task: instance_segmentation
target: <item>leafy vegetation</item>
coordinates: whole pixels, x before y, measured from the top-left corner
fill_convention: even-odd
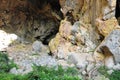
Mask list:
[[[76,69],[74,68],[63,69],[60,65],[56,71],[54,68],[50,68],[43,66],[34,66],[34,70],[31,72],[27,74],[23,75],[18,75],[7,73],[0,73],[0,79],[3,80],[80,80],[79,76],[78,78],[78,73]]]
[[[107,73],[108,69],[104,66],[101,67],[97,70],[103,75],[111,80],[120,80],[120,71],[118,70],[114,70],[114,72],[110,75]]]
[[[118,70],[114,70],[114,72],[110,75],[109,79],[112,80],[120,80],[120,71]]]
[[[9,73],[9,70],[14,67],[16,66],[13,62],[9,60],[7,54],[0,52],[0,80],[81,80],[78,76],[79,73],[78,72],[76,68],[70,68],[64,69],[60,66],[59,65],[57,69],[51,68],[49,68],[45,66],[33,66],[33,71],[27,74],[23,75],[17,75]]]
[[[23,75],[17,75],[9,73],[10,69],[14,67],[16,67],[16,63],[15,65],[14,62],[9,60],[8,55],[5,53],[0,52],[0,80],[82,80],[78,75],[79,73],[77,69],[72,67],[72,68],[70,67],[66,69],[63,69],[62,66],[58,66],[58,68],[51,68],[44,66],[38,66],[34,65],[33,67],[33,71],[27,74]],[[107,73],[108,69],[104,66],[102,66],[98,69],[99,73],[100,73],[111,80],[120,80],[120,71],[118,70],[114,70],[114,72],[110,75]]]
[[[104,66],[102,66],[98,69],[99,73],[100,73],[106,77],[110,77],[109,76],[108,72],[107,74],[108,68]]]
[[[8,55],[5,53],[0,52],[0,73],[7,72],[9,72],[10,69],[14,67],[17,67],[15,63],[14,65],[14,62],[9,60]]]
[[[34,71],[30,73],[27,75],[29,80],[35,80],[33,79],[38,80],[80,80],[78,76],[75,75],[78,75],[78,71],[74,68],[63,69],[60,65],[56,71],[54,68],[49,68],[40,66],[38,67],[34,67]]]

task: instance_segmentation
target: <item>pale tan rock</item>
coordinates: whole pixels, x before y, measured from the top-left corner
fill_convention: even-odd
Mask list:
[[[96,20],[97,27],[99,31],[103,36],[107,36],[111,31],[115,29],[118,24],[116,19],[115,18],[111,18],[111,19],[104,21],[103,21],[99,19]]]
[[[84,3],[84,0],[59,0],[60,4],[62,9],[61,10],[64,15],[65,16],[69,10],[73,10],[73,14],[76,14],[77,15],[81,10]]]
[[[107,68],[112,69],[115,64],[114,61],[114,57],[110,55],[108,56],[106,56],[105,61],[105,66],[107,66]]]
[[[97,47],[94,53],[94,56],[96,60],[99,59],[100,56],[100,60],[101,58],[103,60],[105,65],[109,68],[113,68],[114,65],[119,63],[120,62],[120,58],[119,55],[120,57],[119,51],[120,51],[119,47],[120,43],[120,36],[119,38],[120,33],[120,29],[116,29],[114,30],[107,36],[105,38],[102,42],[98,47],[98,49]],[[97,58],[98,55],[99,57]]]
[[[57,55],[56,56],[61,59],[66,59],[68,55],[69,51],[69,46],[70,46],[67,42],[64,44],[60,44],[58,48],[57,49]]]
[[[71,49],[70,46],[71,48],[72,44],[66,40],[58,33],[55,38],[50,41],[49,46],[50,50],[54,56],[58,57],[59,58],[67,58],[68,53],[72,50]]]
[[[103,55],[103,53],[96,51],[94,53],[94,57],[96,62],[104,62],[105,55]]]
[[[87,57],[87,61],[90,62],[95,62],[95,60],[92,54],[93,53],[89,53]]]
[[[65,20],[63,20],[62,22],[61,20],[60,29],[59,27],[59,32],[62,38],[63,37],[67,39],[69,38],[71,34],[71,30],[72,26],[71,23]]]
[[[115,65],[113,67],[114,70],[120,70],[120,64],[119,63]]]
[[[115,7],[116,5],[116,0],[107,0],[109,4],[110,7]]]
[[[61,65],[66,68],[67,67],[74,67],[76,65],[72,64],[68,64],[67,61],[63,60],[59,60],[57,61],[58,65]]]
[[[72,52],[69,56],[68,54],[68,62],[71,63],[75,64],[77,68],[81,69],[85,69],[86,67],[87,64],[88,66],[88,63],[86,59],[87,58],[87,54],[83,53],[80,53],[82,54]]]
[[[59,33],[58,33],[55,38],[52,39],[49,43],[49,47],[51,52],[53,53],[57,51],[57,47],[58,47],[60,43],[64,43],[65,41],[60,35]]]

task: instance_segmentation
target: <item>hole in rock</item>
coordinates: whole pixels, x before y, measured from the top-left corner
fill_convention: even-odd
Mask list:
[[[117,20],[119,25],[120,25],[120,0],[116,0],[116,7],[115,12],[115,16]]]
[[[59,0],[10,0],[12,1],[6,0],[5,4],[4,1],[0,3],[0,28],[9,33],[14,33],[18,35],[21,39],[27,41],[32,42],[36,40],[40,40],[41,41],[45,44],[48,44],[51,39],[55,36],[58,31],[59,27],[60,21],[62,18],[63,17],[61,11],[60,12],[60,7]]]

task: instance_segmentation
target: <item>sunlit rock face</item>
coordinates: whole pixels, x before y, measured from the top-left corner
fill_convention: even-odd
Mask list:
[[[118,23],[117,22],[116,18],[114,17],[112,18],[111,18],[107,20],[103,21],[99,19],[96,20],[97,27],[101,35],[102,34],[103,36],[107,36],[110,32],[116,28],[117,28]]]
[[[120,38],[119,36],[120,34],[120,30],[118,29],[114,30],[102,41],[102,42],[95,51],[94,54],[94,58],[95,56],[96,61],[100,61],[101,60],[105,61],[105,65],[112,68],[114,64],[119,64],[120,60],[119,56],[120,56],[119,52],[120,52],[119,46],[120,44],[120,40],[119,42]]]
[[[20,40],[26,40],[31,42],[32,41],[36,40],[36,39],[41,41],[45,44],[49,44],[48,43],[53,36],[58,32],[59,25],[59,21],[60,21],[62,17],[62,12],[61,14],[59,2],[58,0],[10,0],[12,1],[6,0],[0,0],[1,4],[0,2],[0,28],[10,33],[12,32],[18,35],[23,39]]]
[[[7,51],[5,50],[9,47],[7,46],[10,46],[11,43],[17,39],[18,39],[18,36],[14,34],[11,33],[11,34],[4,32],[6,31],[0,30],[0,51]]]
[[[75,21],[79,20],[80,16],[80,12],[81,12],[84,2],[84,0],[59,0],[59,2],[61,6],[61,10],[65,18],[66,17],[67,17],[69,21],[73,24]]]

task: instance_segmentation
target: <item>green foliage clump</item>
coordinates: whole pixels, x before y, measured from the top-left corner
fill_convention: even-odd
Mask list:
[[[57,70],[53,68],[49,68],[44,66],[34,66],[33,68],[35,69],[31,72],[27,74],[23,75],[18,75],[7,73],[0,73],[0,80],[81,80],[78,76],[78,71],[74,68],[63,69],[60,65]]]
[[[118,70],[114,70],[114,72],[110,75],[109,79],[112,80],[120,80],[120,71]]]
[[[9,72],[10,69],[14,67],[16,67],[16,63],[15,65],[14,62],[9,60],[7,53],[4,53],[0,52],[0,73],[5,72]]]
[[[23,77],[22,76],[18,76],[14,74],[8,73],[0,73],[0,80],[23,80]],[[20,79],[20,77],[21,77],[21,78]]]
[[[108,70],[109,69],[104,66],[102,66],[98,69],[99,73],[100,73],[111,80],[120,80],[120,71],[118,70],[114,70],[114,71],[111,75],[107,73],[109,72],[107,72]]]
[[[104,66],[102,66],[98,69],[99,73],[100,73],[106,77],[108,78],[109,76],[108,72],[107,74],[108,68]]]
[[[14,67],[16,67],[16,65],[12,62],[14,61],[10,61],[7,54],[5,53],[0,52],[0,80],[80,80],[80,78],[78,76],[78,72],[76,68],[70,68],[64,69],[60,66],[59,65],[57,69],[51,68],[44,66],[35,66],[34,64],[33,68],[33,71],[27,74],[23,75],[17,75],[9,73],[10,69]]]
[[[34,66],[34,70],[32,72],[28,74],[26,78],[29,80],[80,80],[80,78],[76,75],[78,75],[78,71],[74,68],[63,69],[60,65],[56,71],[54,68],[48,68],[44,66],[45,67],[40,66],[36,66],[38,67]]]

